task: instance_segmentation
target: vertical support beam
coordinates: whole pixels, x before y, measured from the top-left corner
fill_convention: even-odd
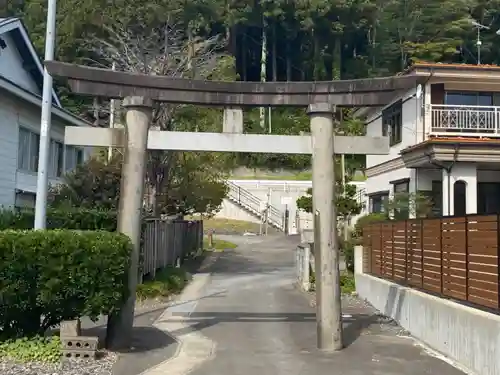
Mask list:
[[[152,114],[152,100],[142,97],[126,97],[122,104],[126,109],[126,133],[125,156],[122,171],[121,189],[118,218],[118,231],[129,236],[133,244],[133,251],[131,255],[128,282],[129,295],[127,300],[116,319],[108,328],[108,346],[119,349],[128,347],[131,343],[135,301],[138,278],[138,267],[140,251],[140,246],[142,211],[143,202],[147,144],[149,127]]]
[[[312,168],[313,172],[313,209],[315,213],[319,213],[320,219],[318,224],[319,242],[314,244],[315,254],[317,313],[317,325],[318,345],[319,349],[330,351],[343,349],[342,330],[342,321],[337,231],[336,224],[334,155],[334,133],[333,115],[335,107],[326,103],[311,104],[308,109],[310,120],[313,154]]]
[[[243,134],[243,112],[241,108],[235,107],[229,107],[224,109],[223,120],[223,133],[234,133]]]

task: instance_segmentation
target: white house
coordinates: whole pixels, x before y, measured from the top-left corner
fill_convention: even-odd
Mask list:
[[[43,80],[43,66],[21,21],[16,18],[0,18],[0,207],[19,207],[34,206],[37,176],[41,107],[41,96]],[[83,161],[85,157],[83,149],[64,145],[64,126],[90,126],[88,122],[63,109],[54,90],[53,98],[49,177],[51,185],[59,182],[61,175]]]
[[[435,214],[444,216],[469,214],[500,213],[500,67],[486,65],[442,64],[420,63],[409,67],[403,74],[416,76],[415,88],[395,96],[393,102],[384,108],[362,108],[357,114],[367,116],[367,134],[373,136],[390,135],[390,155],[367,156],[366,207],[369,212],[380,212],[383,208],[383,202],[396,192],[424,193],[433,198]]]

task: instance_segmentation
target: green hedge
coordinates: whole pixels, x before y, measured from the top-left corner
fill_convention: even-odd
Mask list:
[[[92,230],[104,230],[112,232],[116,230],[117,224],[117,216],[115,211],[85,210],[87,209],[48,209],[47,214],[47,229],[69,229]],[[0,210],[0,230],[11,229],[17,229],[21,230],[33,228],[34,220],[34,210],[25,210],[17,212],[10,210]]]
[[[84,316],[95,318],[101,314],[108,314],[122,304],[127,294],[127,273],[132,246],[129,239],[122,234],[99,231],[50,230],[44,231],[21,231],[8,230],[0,232],[0,336],[7,337],[29,336],[44,333],[46,329],[65,320],[69,320]]]

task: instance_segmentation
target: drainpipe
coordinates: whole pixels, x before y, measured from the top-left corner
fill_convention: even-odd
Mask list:
[[[442,169],[446,170],[447,174],[448,192],[448,209],[447,216],[450,216],[451,206],[451,172],[454,166],[457,161],[459,149],[459,144],[455,144],[455,146],[453,158],[452,162],[448,165],[443,165],[435,161],[431,160],[431,158],[429,154],[425,154],[429,159],[429,163],[441,169]]]

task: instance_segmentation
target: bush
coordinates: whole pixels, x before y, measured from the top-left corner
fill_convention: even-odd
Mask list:
[[[147,280],[145,281],[137,287],[137,297],[139,300],[143,300],[151,298],[156,298],[167,297],[173,294],[176,294],[183,290],[190,277],[184,268],[167,267],[157,272],[154,280]]]
[[[389,220],[386,214],[384,213],[372,213],[363,216],[358,219],[355,225],[354,231],[352,236],[360,240],[363,236],[363,227],[371,223]]]
[[[355,244],[354,241],[350,240],[346,241],[341,237],[339,237],[339,249],[344,256],[344,258],[346,265],[346,269],[350,272],[354,272],[354,248]]]
[[[117,215],[115,211],[92,210],[84,209],[59,209],[49,208],[47,211],[47,229],[69,229],[92,230],[98,230],[115,231],[117,226]],[[11,229],[25,230],[33,228],[34,220],[34,210],[21,210],[23,211],[0,210],[0,230]]]
[[[65,320],[70,320],[85,316],[95,319],[101,314],[107,314],[116,310],[124,301],[128,293],[127,274],[132,246],[130,240],[122,234],[101,231],[91,232],[64,230],[30,231],[19,231],[9,230],[0,232],[0,336],[12,338],[42,334],[49,328]]]

